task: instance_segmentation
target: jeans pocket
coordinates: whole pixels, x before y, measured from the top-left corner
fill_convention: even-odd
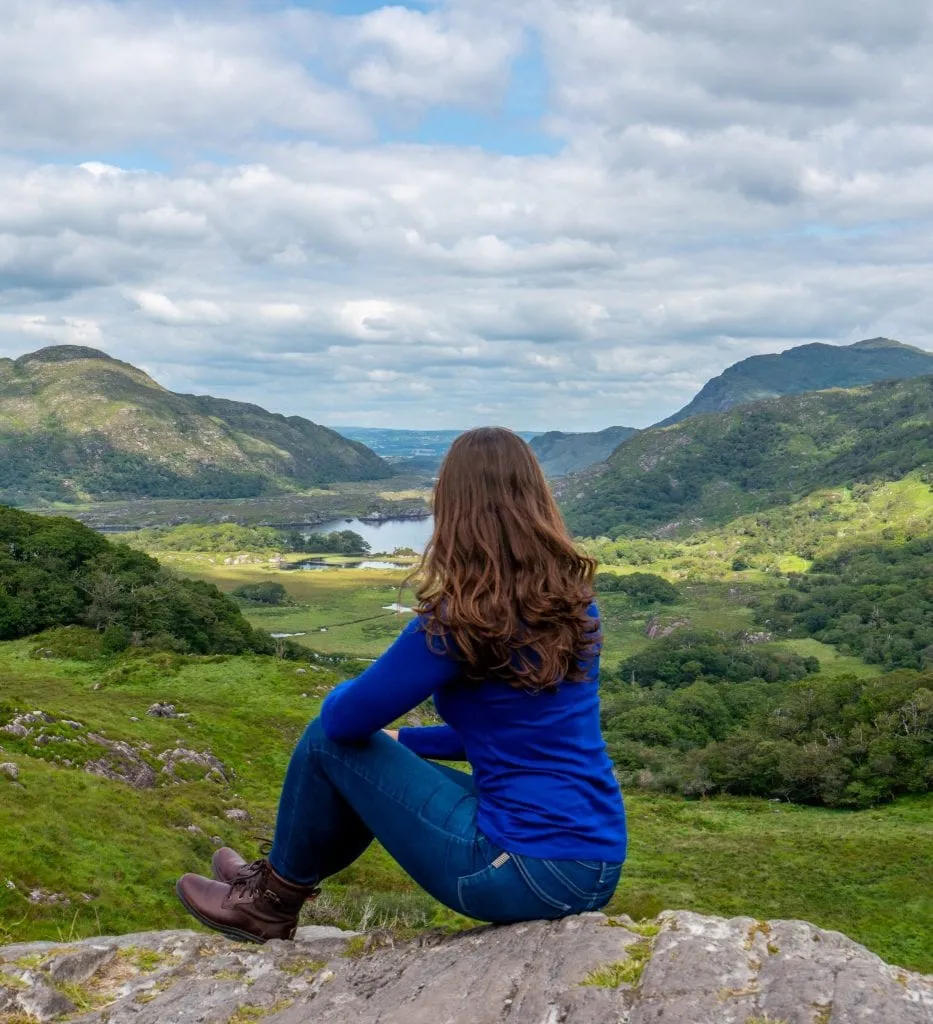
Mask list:
[[[613,896],[621,874],[621,865],[604,862],[581,862],[577,861],[519,858],[519,866],[529,883],[540,893],[567,905],[569,913],[579,913],[604,907]]]
[[[532,880],[521,868],[521,858],[517,855],[502,854],[484,869],[458,879],[457,894],[460,912],[477,920],[498,923],[507,923],[530,920],[558,918],[572,912],[572,907],[562,900],[555,898]]]

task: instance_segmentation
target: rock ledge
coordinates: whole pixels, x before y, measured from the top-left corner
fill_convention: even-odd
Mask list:
[[[322,927],[301,928],[295,942],[244,947],[207,933],[184,931],[144,933],[70,944],[36,943],[0,948],[0,1020],[56,1019],[87,1024],[309,1024],[690,1024],[933,1024],[933,979],[893,967],[843,935],[796,921],[727,920],[685,912],[665,912],[651,925],[592,913],[558,922],[482,928],[452,936],[429,934],[397,946],[386,936],[360,935]]]

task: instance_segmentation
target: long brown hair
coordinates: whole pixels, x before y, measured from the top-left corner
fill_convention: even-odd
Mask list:
[[[580,681],[584,674],[582,662],[600,640],[596,623],[588,614],[596,561],[577,552],[530,445],[506,428],[488,427],[468,431],[456,438],[441,467],[434,494],[434,530],[415,575],[418,612],[423,616],[430,644],[439,642],[465,662],[470,678],[497,678],[532,691],[548,690],[564,680]]]

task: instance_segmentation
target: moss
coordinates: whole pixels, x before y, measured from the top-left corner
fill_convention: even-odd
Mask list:
[[[27,969],[35,969],[41,967],[49,958],[50,954],[29,954],[14,961],[15,966]]]
[[[659,934],[661,926],[655,922],[649,921],[640,921],[627,926],[628,930],[643,937],[652,938]]]
[[[253,1024],[285,1009],[291,1005],[292,1000],[282,1000],[269,1007],[249,1006],[244,1006],[240,1008],[228,1019],[227,1024]]]
[[[750,927],[746,938],[743,944],[744,950],[750,950],[754,943],[756,935],[760,934],[766,938],[771,933],[771,925],[766,921],[757,921]]]
[[[347,943],[342,955],[347,958],[356,959],[361,957],[369,950],[369,941],[367,935],[358,935],[350,939]]]
[[[590,986],[617,988],[624,983],[635,987],[639,982],[652,953],[652,944],[646,941],[639,941],[626,948],[627,959],[618,962],[602,965],[589,973],[580,984]]]
[[[153,950],[129,947],[120,951],[119,956],[143,973],[152,973],[168,960],[175,959],[172,955],[163,953]]]
[[[296,976],[306,974],[315,974],[326,966],[326,962],[324,961],[299,958],[295,958],[279,964],[278,969],[287,974]]]
[[[0,971],[0,988],[15,989],[19,990],[26,989],[30,987],[29,983],[21,978],[14,975],[9,974],[4,971]]]

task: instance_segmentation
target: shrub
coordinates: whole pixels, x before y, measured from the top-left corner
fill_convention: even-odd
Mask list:
[[[638,605],[649,605],[655,603],[672,604],[677,602],[679,595],[677,588],[662,577],[649,573],[636,572],[628,575],[621,575],[613,573],[598,573],[595,578],[595,588],[598,593],[625,593]]]
[[[244,584],[232,591],[233,596],[249,602],[268,605],[281,605],[288,602],[288,593],[283,584],[275,582],[264,582],[253,584]]]

